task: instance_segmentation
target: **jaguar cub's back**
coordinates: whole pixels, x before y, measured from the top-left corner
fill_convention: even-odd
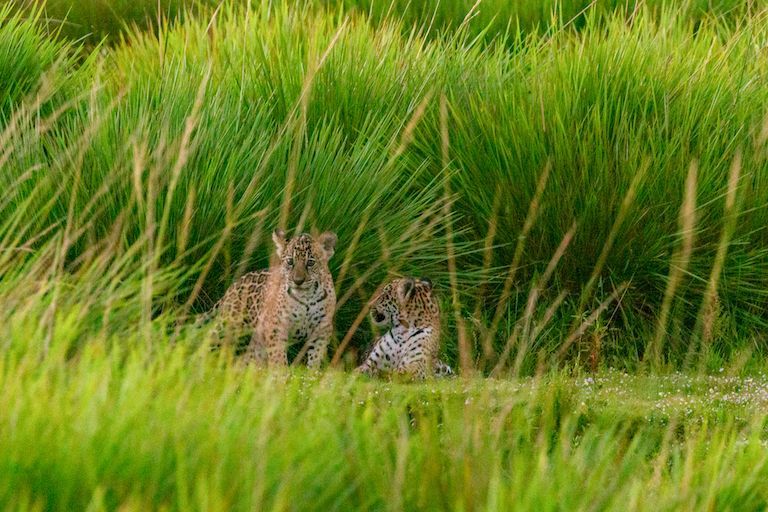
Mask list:
[[[227,324],[229,330],[226,334],[232,336],[242,335],[244,332],[236,332],[255,328],[258,317],[256,313],[262,309],[265,293],[266,284],[270,273],[269,269],[247,273],[234,282],[226,291],[224,295],[214,307],[215,312],[223,323]]]

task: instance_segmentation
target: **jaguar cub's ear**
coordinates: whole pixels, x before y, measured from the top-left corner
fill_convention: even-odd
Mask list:
[[[419,284],[428,290],[431,291],[433,287],[433,283],[430,279],[425,277],[421,277],[420,279],[419,277]]]
[[[408,302],[412,298],[415,288],[415,282],[413,278],[404,278],[399,284],[397,289],[399,301],[404,304]]]
[[[288,240],[287,239],[286,234],[283,230],[278,228],[273,231],[272,238],[275,244],[278,257],[281,258],[286,244]]]
[[[318,237],[318,241],[322,251],[325,261],[329,260],[334,254],[337,241],[337,235],[332,232],[324,232]]]

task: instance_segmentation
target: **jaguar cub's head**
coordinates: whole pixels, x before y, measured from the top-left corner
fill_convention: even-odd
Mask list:
[[[370,303],[370,318],[376,326],[382,328],[389,328],[397,326],[409,327],[422,326],[439,318],[438,302],[434,296],[432,283],[429,279],[421,278],[406,277],[393,280],[386,284],[379,294]]]
[[[338,236],[331,232],[326,232],[316,237],[304,233],[289,239],[283,230],[278,229],[273,232],[273,240],[276,246],[276,251],[280,261],[280,270],[287,279],[289,288],[298,291],[314,290],[323,277],[329,274],[328,260],[333,256]]]

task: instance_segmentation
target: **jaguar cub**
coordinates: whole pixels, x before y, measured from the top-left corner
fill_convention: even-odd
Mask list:
[[[247,334],[252,336],[246,352],[246,361],[273,366],[287,365],[287,346],[290,340],[305,344],[307,351],[307,365],[312,368],[318,367],[324,359],[333,328],[333,318],[336,302],[333,280],[327,263],[334,253],[337,238],[334,233],[326,232],[315,238],[308,234],[301,234],[289,240],[283,230],[275,230],[273,237],[279,262],[268,270],[250,272],[232,284],[206,317],[216,319],[216,333],[218,338],[235,339]]]
[[[378,339],[364,362],[356,371],[371,375],[390,371],[423,380],[428,376],[449,376],[454,374],[449,366],[438,359],[440,332],[440,316],[439,307],[432,290],[432,283],[426,279],[402,278],[391,281],[371,303],[371,319],[376,326],[390,329]]]

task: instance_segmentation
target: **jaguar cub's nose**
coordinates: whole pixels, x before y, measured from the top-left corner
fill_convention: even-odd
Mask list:
[[[306,280],[307,279],[303,276],[295,276],[293,277],[293,281],[297,286],[301,286]]]

